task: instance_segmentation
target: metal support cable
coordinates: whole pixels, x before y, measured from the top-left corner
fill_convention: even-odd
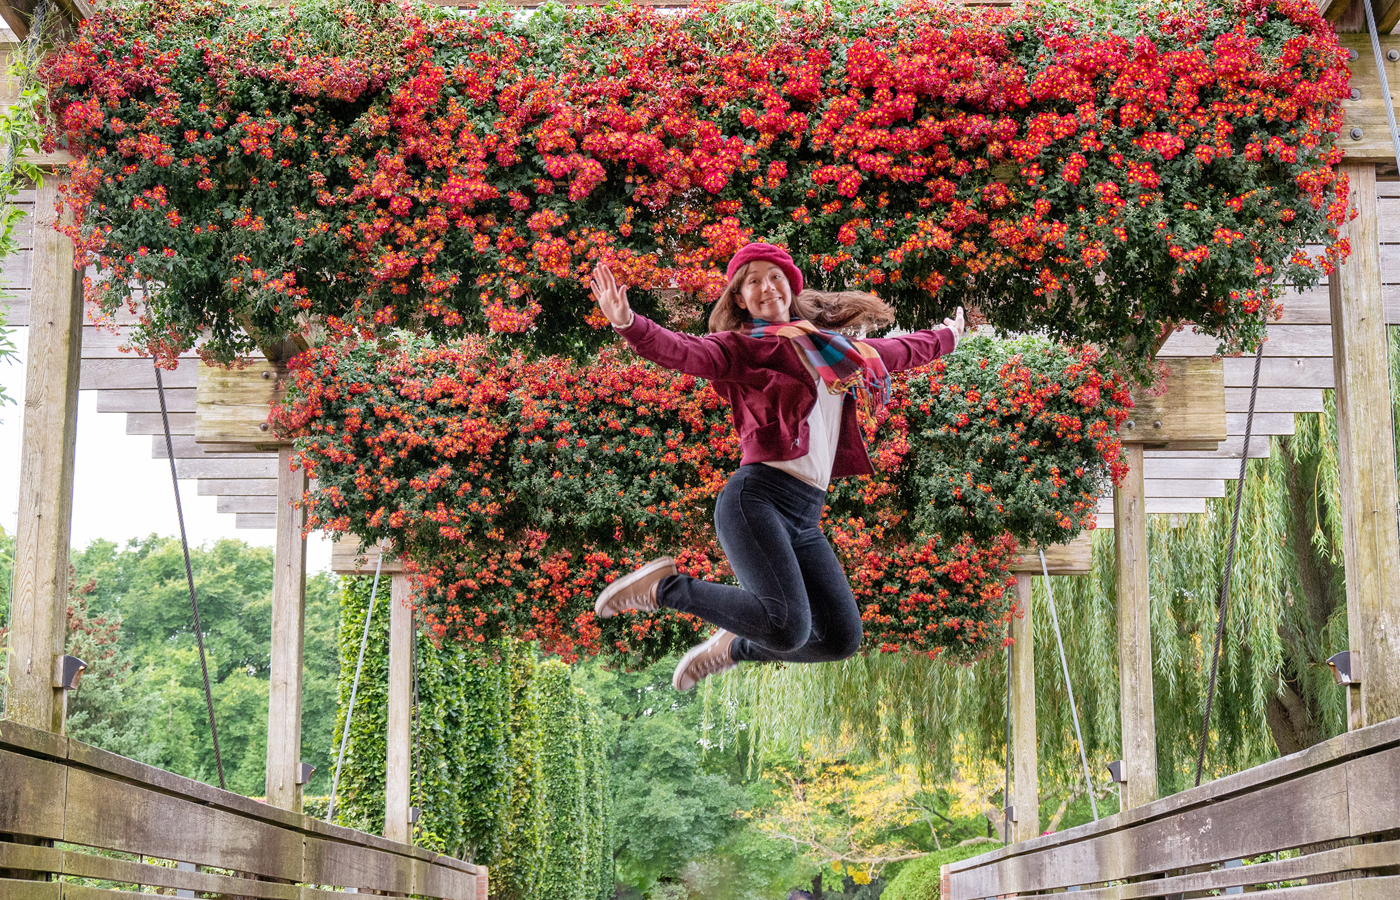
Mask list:
[[[155,363],[154,368],[164,432],[180,531],[189,597],[192,611],[193,626],[199,652],[208,717],[220,788],[225,789],[226,785],[217,730],[205,649],[203,642],[187,537],[183,514],[174,452],[162,375],[159,364]]]
[[[327,812],[326,823],[332,823],[335,810],[335,802],[338,785],[346,750],[363,663],[367,645],[385,548],[388,539],[380,541],[380,551],[376,566],[357,663],[340,742]]]
[[[1195,782],[1196,787],[1201,783],[1213,701],[1217,686],[1218,666],[1228,609],[1228,601],[1248,460],[1263,348],[1262,339],[1256,352],[1246,426],[1226,560],[1218,600],[1218,612],[1212,657],[1209,683],[1199,743]]]
[[[1040,549],[1039,553],[1047,596],[1050,608],[1063,673],[1084,773],[1086,788],[1090,801],[1094,821],[1098,822],[1099,816],[1092,781],[1075,701],[1064,647],[1044,551]]]

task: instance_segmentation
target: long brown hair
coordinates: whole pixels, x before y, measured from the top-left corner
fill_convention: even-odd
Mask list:
[[[873,294],[857,291],[843,291],[825,292],[806,289],[793,298],[791,309],[793,317],[809,320],[819,328],[854,333],[866,328],[893,324],[895,317],[894,308]],[[722,292],[709,317],[708,328],[711,333],[738,330],[753,320],[748,310],[739,307],[736,301],[747,269],[745,265],[738,270]]]

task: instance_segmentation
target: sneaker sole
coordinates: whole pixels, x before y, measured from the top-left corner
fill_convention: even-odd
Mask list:
[[[604,588],[595,602],[595,615],[599,618],[609,618],[618,613],[614,612],[605,613],[604,609],[617,594],[627,587],[657,571],[668,568],[674,568],[674,559],[666,557],[662,557],[652,561],[635,571],[619,578]]]
[[[683,656],[673,674],[672,684],[674,689],[679,692],[687,692],[692,689],[698,684],[698,680],[685,687],[681,687],[681,679],[692,661],[707,650],[718,641],[724,631],[720,631],[701,644],[694,647]]]

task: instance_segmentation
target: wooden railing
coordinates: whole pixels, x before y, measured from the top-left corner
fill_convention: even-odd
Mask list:
[[[0,720],[0,900],[99,900],[127,896],[141,885],[173,890],[184,896],[226,895],[281,900],[344,897],[344,890],[456,900],[487,900],[487,869],[273,807],[53,734]]]
[[[1395,900],[1400,897],[1400,718],[1343,735],[1290,756],[1098,821],[943,867],[943,900],[977,900],[1008,896],[1031,898],[1071,891],[1084,900],[1197,897],[1267,890],[1282,900]]]

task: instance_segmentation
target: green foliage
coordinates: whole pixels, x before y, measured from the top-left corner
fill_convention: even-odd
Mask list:
[[[946,864],[986,853],[995,849],[1000,845],[983,843],[970,846],[958,846],[931,853],[904,864],[890,881],[881,895],[881,900],[941,900],[941,867]]]
[[[479,644],[437,643],[421,633],[416,641],[417,701],[415,717],[413,803],[423,811],[414,832],[415,844],[491,867],[493,895],[504,900],[532,900],[544,896],[599,900],[612,894],[611,787],[597,706],[575,686],[575,674],[557,659],[541,663],[530,646],[502,640]],[[381,579],[336,804],[339,823],[377,833],[383,831],[385,742],[387,710],[389,580]],[[340,729],[344,720],[372,586],[372,578],[345,580],[341,633]]]

